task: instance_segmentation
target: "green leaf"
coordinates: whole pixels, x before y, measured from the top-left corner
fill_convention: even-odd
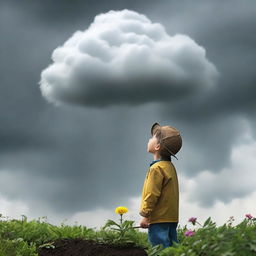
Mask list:
[[[103,228],[104,231],[107,227],[113,226],[116,226],[120,228],[121,230],[121,226],[112,220],[108,220]]]
[[[162,245],[158,245],[154,246],[148,249],[147,252],[148,256],[157,256],[159,253],[160,252],[164,249]]]
[[[111,230],[120,231],[122,231],[120,229],[116,228],[111,228]]]
[[[256,245],[252,243],[249,243],[249,244],[251,251],[252,251],[256,252]]]
[[[204,228],[205,226],[206,228],[207,224],[208,226],[211,221],[211,217],[209,217],[205,222],[203,226]]]

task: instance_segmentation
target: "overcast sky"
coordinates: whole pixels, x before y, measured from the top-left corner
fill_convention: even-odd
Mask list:
[[[170,125],[179,129],[183,138],[183,147],[173,162],[177,169],[180,188],[180,224],[185,225],[189,217],[194,216],[202,221],[210,216],[220,225],[233,215],[239,223],[247,212],[256,216],[256,132],[256,74],[255,70],[256,62],[256,3],[251,0],[208,1],[204,0],[135,1],[131,0],[90,1],[48,0],[0,0],[0,7],[0,173],[0,213],[19,219],[23,213],[31,219],[46,215],[50,222],[58,224],[66,218],[70,224],[77,222],[88,226],[99,227],[109,218],[118,219],[114,212],[115,207],[122,205],[130,209],[127,217],[139,222],[139,206],[142,187],[147,170],[153,158],[146,150],[152,124],[158,122],[162,125]]]

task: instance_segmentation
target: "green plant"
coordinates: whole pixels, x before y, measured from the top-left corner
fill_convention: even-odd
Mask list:
[[[0,214],[0,256],[37,256],[36,252],[38,247],[54,248],[52,241],[58,238],[83,238],[93,240],[102,243],[123,246],[136,246],[146,249],[148,256],[248,256],[252,256],[256,255],[256,219],[248,213],[242,222],[235,226],[232,225],[234,218],[230,218],[224,225],[217,227],[215,222],[209,217],[202,225],[193,217],[189,223],[183,227],[178,226],[177,230],[179,243],[164,249],[160,246],[151,246],[148,241],[148,237],[147,233],[139,231],[133,227],[134,222],[126,220],[125,221],[121,218],[119,224],[109,219],[106,223],[105,226],[98,231],[81,226],[68,226],[63,223],[59,226],[55,226],[47,223],[45,216],[36,220],[28,221],[27,217],[23,215],[21,220],[17,220],[6,218]],[[192,223],[193,227],[192,230],[188,227]]]
[[[119,224],[115,222],[112,220],[108,220],[102,230],[105,231],[109,231],[110,230],[117,232],[111,234],[117,234],[112,242],[114,243],[123,244],[135,244],[134,240],[132,238],[134,234],[135,236],[135,231],[133,227],[134,221],[129,221],[127,220]],[[111,242],[109,239],[108,242]]]
[[[233,216],[229,221],[223,225],[217,228],[215,221],[214,223],[210,217],[203,224],[197,223],[195,219],[193,221],[196,225],[196,223],[200,225],[198,229],[193,231],[193,233],[187,233],[187,226],[183,230],[182,238],[180,244],[176,244],[172,247],[167,248],[163,250],[159,253],[159,256],[228,256],[251,256],[256,255],[256,219],[250,216],[245,219],[238,225],[232,228]],[[177,231],[180,232],[181,230]]]
[[[148,249],[146,251],[148,255],[149,256],[158,256],[161,251],[163,250],[163,246],[161,245],[152,246],[150,245]]]
[[[0,255],[3,256],[38,256],[38,254],[36,252],[36,245],[33,243],[28,244],[28,243],[21,238],[17,238],[17,239],[10,240],[6,239],[0,239]]]

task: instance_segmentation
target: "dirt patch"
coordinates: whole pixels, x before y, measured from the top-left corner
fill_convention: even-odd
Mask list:
[[[131,246],[124,246],[120,247],[96,243],[95,241],[85,240],[81,238],[75,239],[59,239],[55,240],[53,244],[56,248],[40,248],[38,251],[39,256],[147,256],[147,253],[143,249]]]

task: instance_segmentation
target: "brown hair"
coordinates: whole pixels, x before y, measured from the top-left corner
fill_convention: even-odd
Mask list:
[[[161,143],[162,135],[161,130],[159,129],[157,129],[154,134],[157,139],[157,141],[160,145],[160,149],[159,153],[162,159],[171,160],[171,156],[169,152],[163,148],[162,147]]]

